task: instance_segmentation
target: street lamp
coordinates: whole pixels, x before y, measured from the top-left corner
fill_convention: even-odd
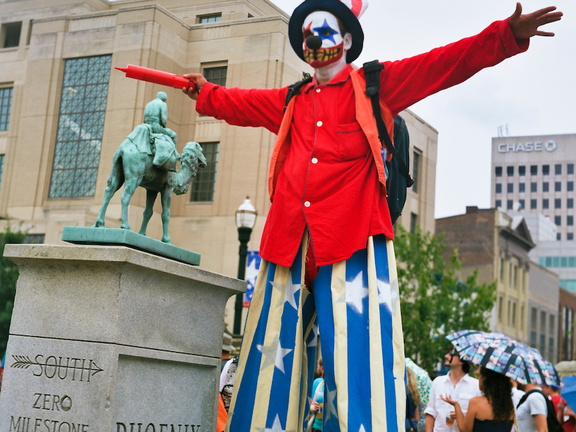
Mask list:
[[[239,250],[239,260],[237,277],[241,280],[245,280],[245,273],[248,247],[247,245],[250,239],[251,233],[256,221],[257,212],[247,195],[247,197],[235,213],[236,224],[238,231],[238,239],[240,243]],[[235,335],[240,335],[243,305],[243,293],[237,294],[235,305],[235,311],[233,331]]]

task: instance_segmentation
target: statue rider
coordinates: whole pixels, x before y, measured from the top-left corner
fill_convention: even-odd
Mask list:
[[[177,133],[166,127],[168,116],[168,111],[166,102],[167,96],[166,92],[161,91],[157,93],[156,98],[147,104],[144,111],[144,123],[150,127],[151,134],[163,134],[170,138],[169,140],[165,139],[155,139],[153,146],[154,159],[153,164],[158,167],[162,167],[167,162],[171,159],[171,156],[176,155],[176,159],[171,163],[164,167],[169,170],[175,171],[175,163],[177,156],[175,145],[177,141]]]

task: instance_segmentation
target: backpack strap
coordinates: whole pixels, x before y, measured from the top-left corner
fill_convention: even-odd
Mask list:
[[[300,93],[303,86],[304,86],[312,81],[312,76],[307,73],[303,73],[303,78],[302,80],[292,84],[288,87],[288,91],[285,99],[284,112],[285,112],[289,103],[292,98]]]
[[[532,389],[524,394],[521,398],[519,402],[516,407],[517,410],[527,399],[530,395],[534,393],[538,393],[542,395],[545,399],[547,399],[544,393],[541,391],[537,389]]]
[[[386,149],[389,154],[394,154],[394,147],[383,120],[382,119],[379,100],[380,72],[385,68],[377,59],[363,64],[365,78],[366,80],[366,93],[370,98],[376,122],[380,141],[385,145]]]

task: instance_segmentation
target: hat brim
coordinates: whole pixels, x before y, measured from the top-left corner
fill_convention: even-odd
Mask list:
[[[289,21],[289,36],[290,42],[294,50],[299,57],[304,61],[303,44],[303,37],[302,26],[306,17],[311,13],[315,11],[326,11],[336,16],[343,24],[347,32],[352,35],[352,47],[347,51],[346,58],[347,63],[351,63],[358,58],[363,48],[364,34],[361,26],[357,18],[351,10],[343,3],[339,0],[304,0],[294,11]]]

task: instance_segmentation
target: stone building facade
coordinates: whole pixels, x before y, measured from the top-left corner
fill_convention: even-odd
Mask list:
[[[444,235],[448,248],[457,247],[462,264],[463,278],[478,268],[478,282],[483,283],[497,282],[496,303],[490,317],[491,330],[503,333],[517,340],[538,348],[549,361],[556,362],[558,345],[558,312],[559,296],[557,275],[530,260],[529,251],[535,247],[527,224],[521,216],[512,216],[499,209],[480,209],[468,206],[465,214],[436,220],[436,233]]]

